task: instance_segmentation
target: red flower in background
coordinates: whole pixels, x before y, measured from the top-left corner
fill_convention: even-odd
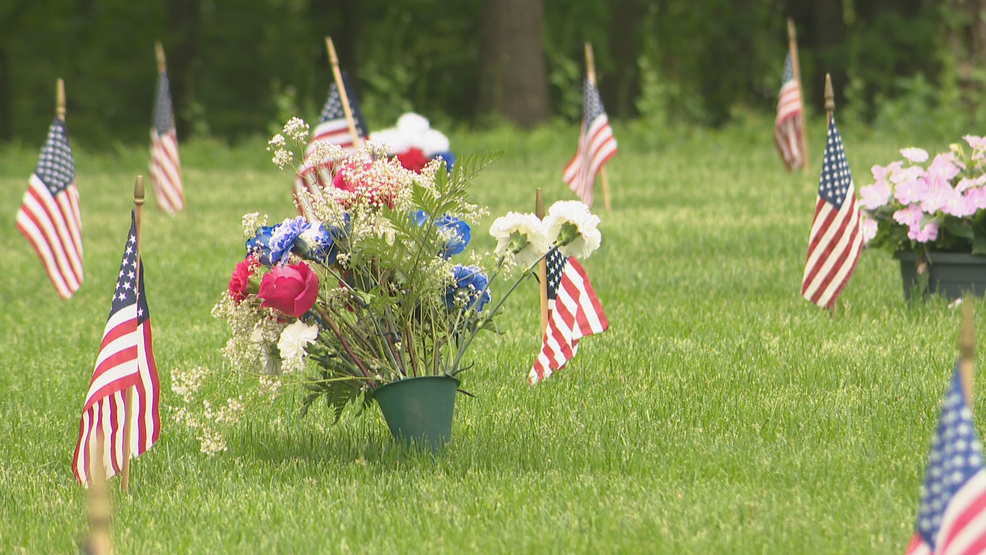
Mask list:
[[[402,153],[396,155],[402,166],[406,169],[419,173],[430,160],[423,152],[421,149],[416,148],[412,148]]]

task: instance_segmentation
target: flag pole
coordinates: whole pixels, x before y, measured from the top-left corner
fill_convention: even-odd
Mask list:
[[[89,475],[88,510],[89,536],[87,542],[87,552],[91,555],[110,555],[112,551],[109,528],[111,515],[110,499],[109,497],[102,454],[105,448],[105,442],[102,429],[96,429],[96,437],[95,446],[98,457],[90,456]]]
[[[968,296],[964,301],[964,313],[959,343],[960,353],[959,371],[965,396],[966,405],[972,412],[974,405],[974,376],[975,354],[975,326],[973,312],[974,300]]]
[[[803,170],[805,174],[809,174],[809,161],[807,137],[804,113],[805,105],[801,79],[799,58],[795,25],[793,19],[789,17],[787,20],[790,54],[791,54],[794,77],[797,84],[799,97],[800,97],[802,106],[801,112],[798,117],[800,121],[800,140],[802,145],[803,159]]]
[[[335,82],[337,86],[344,113],[346,117],[347,123],[353,142],[354,148],[359,148],[361,145],[361,140],[357,131],[349,100],[348,95],[340,69],[338,60],[332,39],[326,35],[326,44]]]
[[[826,73],[825,77],[824,96],[824,104],[826,112],[826,125],[828,126],[831,122],[835,107],[834,94],[830,74]]]
[[[587,75],[590,82],[594,88],[596,85],[596,78],[593,52],[591,42],[585,42],[585,52]],[[603,191],[604,203],[608,213],[611,209],[610,196],[608,178],[605,167],[601,167],[599,172],[601,176]]]
[[[824,94],[824,105],[826,112],[826,134],[829,124],[830,126],[835,108],[834,94],[830,74],[826,73],[825,77]],[[832,301],[831,305],[829,308],[830,316],[835,319],[837,312],[837,298]]]
[[[58,78],[56,84],[56,115],[59,120],[64,123],[66,112],[66,98],[63,78]]]
[[[134,190],[134,214],[136,237],[136,264],[134,288],[136,293],[135,298],[139,308],[141,258],[141,233],[142,211],[145,200],[145,189],[142,175],[137,175]],[[132,448],[131,433],[131,416],[133,409],[133,386],[127,388],[125,395],[124,426],[123,466],[121,474],[121,490],[127,492],[129,488],[130,461]]]
[[[545,258],[542,258],[539,263],[540,303],[541,326],[540,330],[542,337],[546,330],[548,323],[548,309],[547,286],[547,262]],[[542,190],[539,186],[536,191],[536,209],[535,214],[539,219],[543,219],[545,215],[545,208]]]
[[[158,71],[160,75],[166,72],[166,60],[164,51],[162,45],[160,41],[155,41],[155,49]]]

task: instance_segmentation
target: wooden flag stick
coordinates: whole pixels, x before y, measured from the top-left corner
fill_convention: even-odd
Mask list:
[[[798,90],[798,94],[802,104],[801,112],[798,117],[800,126],[800,138],[803,155],[803,170],[805,174],[809,174],[809,161],[807,137],[804,113],[804,99],[800,69],[798,50],[795,26],[792,18],[787,19],[790,52],[792,60],[793,71]]]
[[[164,51],[162,45],[159,41],[155,41],[155,49],[158,71],[160,75],[166,72],[166,60]]]
[[[350,134],[353,140],[354,149],[361,147],[361,140],[357,131],[348,96],[344,81],[340,70],[338,60],[332,39],[326,35],[326,43],[335,82],[337,86]]]
[[[827,118],[826,122],[827,127],[831,122],[835,107],[834,94],[830,74],[826,73],[825,77],[824,96],[824,103]]]
[[[90,456],[88,502],[88,512],[89,534],[87,547],[89,555],[110,555],[112,552],[109,529],[111,512],[110,501],[107,485],[103,455],[105,442],[103,433],[101,428],[96,430],[95,447],[98,456]]]
[[[965,394],[966,405],[972,412],[974,407],[974,376],[975,354],[975,326],[973,312],[974,300],[968,296],[964,301],[964,314],[959,343],[960,353],[959,372]]]
[[[56,85],[56,117],[63,122],[65,121],[66,109],[66,99],[63,79],[59,78],[58,77]]]
[[[585,48],[586,68],[589,81],[595,88],[596,84],[596,78],[592,46],[590,42],[585,42]],[[608,213],[611,209],[611,205],[608,178],[605,167],[601,167],[599,172],[602,181],[604,204]]]
[[[548,323],[548,306],[547,283],[547,263],[546,258],[542,258],[539,264],[540,300],[541,328],[541,336],[545,333]],[[539,219],[543,219],[545,215],[545,207],[541,188],[537,188],[536,193],[536,209],[535,214]]]
[[[136,265],[134,286],[136,291],[136,300],[139,306],[141,259],[141,237],[142,211],[145,200],[145,189],[142,175],[137,175],[134,190],[134,214],[136,237]],[[132,449],[131,440],[131,417],[133,410],[133,397],[134,387],[128,387],[125,394],[123,467],[121,474],[121,490],[127,493],[129,486],[130,462]]]
[[[825,102],[825,108],[827,117],[826,134],[828,133],[828,125],[831,123],[835,107],[834,94],[831,82],[830,74],[826,73],[825,78],[824,96]],[[836,297],[829,308],[831,318],[835,318],[837,313],[837,303],[838,299]],[[823,161],[823,168],[824,166],[824,159]]]

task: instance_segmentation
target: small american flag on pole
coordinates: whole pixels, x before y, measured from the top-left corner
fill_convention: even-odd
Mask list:
[[[160,71],[151,134],[151,159],[150,172],[156,199],[159,207],[170,215],[184,209],[185,203],[176,131],[170,93],[169,82],[166,71]]]
[[[832,116],[829,126],[814,218],[810,234],[807,260],[802,285],[802,296],[821,307],[830,308],[849,280],[857,264],[862,244],[861,223],[850,170],[846,159],[840,134]]]
[[[17,227],[35,249],[58,293],[64,298],[70,298],[80,287],[83,280],[83,252],[81,236],[81,220],[73,157],[64,122],[56,117],[49,129],[46,142],[41,152],[37,167],[31,177],[16,219]]]
[[[314,163],[311,158],[316,149],[316,144],[320,142],[328,142],[336,145],[349,153],[355,150],[353,138],[350,132],[337,85],[332,83],[327,100],[320,115],[319,122],[305,151],[305,160],[294,185],[294,198],[300,214],[309,218],[312,216],[303,192],[318,196],[323,188],[331,185],[332,179],[333,161]],[[358,135],[364,140],[368,135],[368,128],[360,108],[354,89],[351,84],[347,73],[341,73]]]
[[[592,206],[595,180],[597,174],[604,164],[617,153],[617,143],[614,137],[597,90],[591,81],[587,78],[584,84],[584,116],[576,154],[564,169],[563,176],[566,183],[581,199],[588,206]]]
[[[932,441],[929,463],[921,490],[919,511],[915,533],[906,551],[907,555],[981,554],[986,552],[986,473],[983,466],[983,451],[970,410],[967,406],[960,373],[957,366],[950,385],[945,395],[937,428]]]
[[[89,486],[91,462],[96,444],[97,430],[101,430],[104,438],[102,454],[97,454],[105,467],[107,478],[122,470],[124,454],[124,426],[127,415],[125,403],[127,389],[136,387],[129,412],[132,458],[148,450],[158,438],[160,430],[159,408],[160,386],[152,346],[150,318],[144,291],[142,264],[137,253],[137,231],[132,211],[131,225],[109,315],[80,422],[79,438],[73,459],[73,472],[80,483]]]
[[[802,128],[802,113],[803,109],[800,86],[795,78],[792,57],[789,52],[785,62],[775,124],[775,143],[786,169],[800,169],[806,160],[801,146]]]
[[[548,254],[547,261],[548,325],[543,337],[542,349],[529,374],[530,384],[541,382],[576,355],[578,342],[583,337],[605,331],[608,327],[608,320],[583,268],[574,257],[567,258],[556,250]]]

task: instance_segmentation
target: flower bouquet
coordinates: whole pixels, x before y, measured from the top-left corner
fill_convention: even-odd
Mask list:
[[[259,213],[244,216],[245,258],[235,268],[228,288],[213,312],[233,328],[224,353],[236,370],[295,382],[304,388],[303,413],[321,398],[331,410],[335,420],[349,403],[370,404],[384,385],[434,375],[455,381],[470,366],[465,360],[473,339],[482,330],[495,329],[494,319],[506,299],[547,253],[557,249],[567,256],[587,257],[600,245],[599,220],[577,201],[555,203],[543,221],[532,214],[510,213],[495,220],[489,232],[498,240],[494,253],[467,252],[473,227],[488,211],[468,201],[467,184],[498,155],[466,156],[449,172],[443,159],[430,160],[419,173],[406,169],[372,141],[351,156],[329,144],[314,155],[333,161],[333,186],[308,195],[315,218],[291,218],[272,226]],[[285,127],[285,133],[303,149],[308,127],[296,118]],[[280,134],[270,142],[276,164],[294,157]],[[499,276],[516,276],[506,293],[494,302],[489,286]]]
[[[950,151],[930,157],[927,151],[919,148],[904,148],[900,152],[904,159],[885,166],[873,166],[872,172],[875,183],[861,188],[862,232],[867,245],[886,248],[901,259],[906,294],[910,295],[909,282],[914,281],[922,291],[933,290],[939,285],[948,290],[944,283],[936,284],[931,274],[929,265],[949,263],[955,260],[967,260],[979,265],[986,261],[986,240],[986,142],[984,138],[965,135],[964,139],[971,150],[969,154],[961,144],[950,144]],[[959,277],[958,283],[976,287],[965,277]],[[953,298],[961,294],[957,287],[946,293]]]

